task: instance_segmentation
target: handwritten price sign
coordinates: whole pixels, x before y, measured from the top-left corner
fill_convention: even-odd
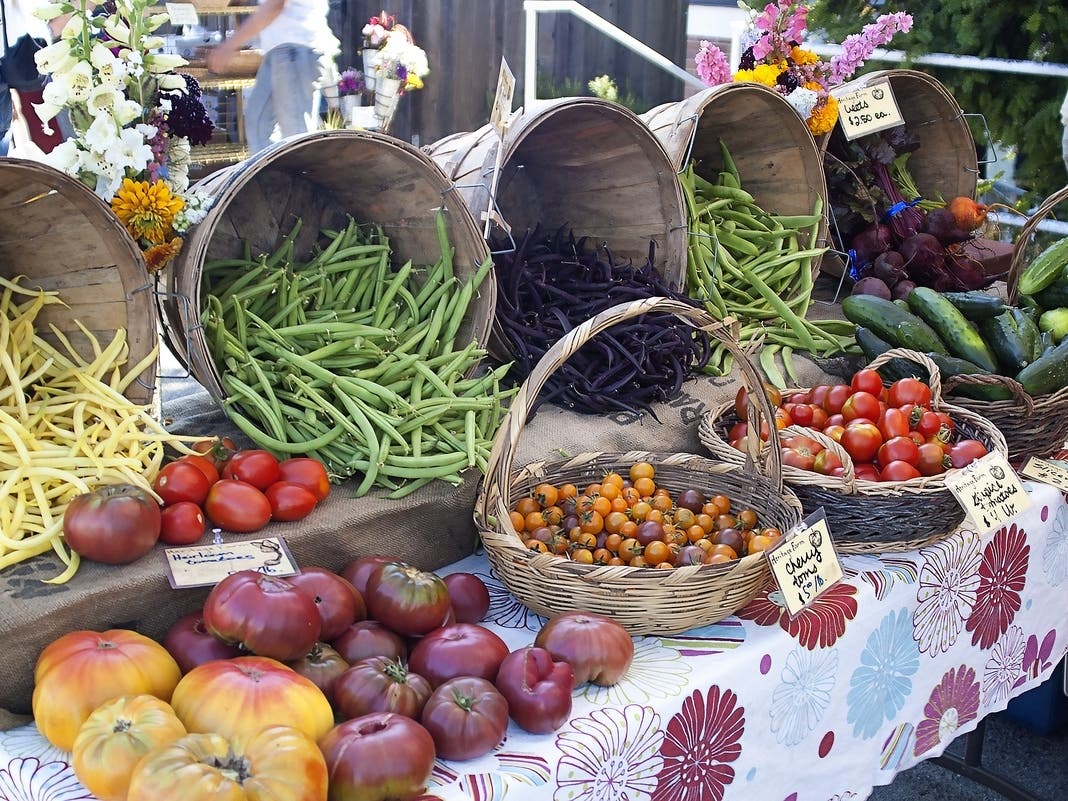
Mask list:
[[[1063,462],[1052,461],[1031,457],[1021,470],[1019,475],[1048,484],[1068,493],[1068,469]]]
[[[1002,454],[990,453],[963,469],[945,474],[945,483],[977,527],[979,533],[984,535],[993,531],[1030,506],[1030,499],[1012,468]]]
[[[902,125],[904,121],[898,108],[889,81],[885,81],[842,95],[835,95],[839,105],[839,122],[848,141],[868,134]]]
[[[284,540],[278,537],[272,537],[253,540],[164,549],[169,582],[174,589],[192,587],[213,586],[230,574],[243,570],[255,570],[271,576],[281,577],[296,575],[299,571]]]
[[[803,522],[803,527],[766,553],[772,573],[778,585],[788,611],[793,617],[812,603],[843,576],[823,510],[820,509]]]

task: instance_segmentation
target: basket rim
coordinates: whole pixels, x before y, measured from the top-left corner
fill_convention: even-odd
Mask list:
[[[1047,197],[1027,220],[1020,230],[1015,241],[1012,255],[1012,259],[1006,279],[1007,290],[1007,299],[1010,304],[1016,304],[1019,279],[1023,271],[1024,254],[1028,241],[1039,225],[1057,205],[1068,198],[1068,184]]]

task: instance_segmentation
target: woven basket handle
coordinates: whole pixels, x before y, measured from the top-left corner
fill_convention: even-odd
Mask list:
[[[842,464],[844,472],[840,478],[842,485],[841,489],[844,494],[856,494],[858,490],[854,463],[850,455],[839,442],[816,429],[792,425],[783,429],[781,433],[784,437],[797,436],[806,437],[816,441],[826,449],[838,456]],[[825,476],[814,474],[827,480],[834,480],[834,476]]]
[[[773,410],[762,388],[762,380],[732,332],[732,320],[719,321],[703,310],[679,301],[661,297],[653,297],[616,305],[601,312],[577,326],[553,344],[533,368],[515,396],[494,438],[487,465],[484,489],[487,508],[507,517],[507,496],[513,464],[523,427],[538,395],[551,375],[595,335],[625,320],[650,313],[671,313],[723,343],[741,370],[750,398],[756,400],[758,417],[768,421],[769,437],[773,446],[763,468],[777,492],[782,492],[781,456]],[[760,418],[749,426],[759,432]]]
[[[940,372],[938,367],[932,360],[922,353],[904,348],[893,348],[876,357],[867,367],[875,369],[884,365],[894,358],[903,358],[914,362],[922,366],[928,373],[929,378],[928,382],[932,395],[932,408],[939,408],[943,402],[942,394],[943,390]]]
[[[1011,400],[1025,408],[1027,418],[1034,413],[1034,398],[1024,389],[1020,383],[1011,377],[992,374],[959,374],[947,377],[943,385],[944,391],[949,395],[957,386],[1003,386],[1010,390],[1012,394]]]
[[[1035,211],[1021,228],[1014,245],[1012,259],[1006,280],[1007,286],[1007,299],[1010,304],[1016,304],[1019,278],[1025,267],[1024,263],[1025,251],[1032,235],[1041,221],[1060,203],[1068,198],[1068,184],[1049,196]]]

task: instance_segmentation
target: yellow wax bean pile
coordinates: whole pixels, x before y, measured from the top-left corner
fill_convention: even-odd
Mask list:
[[[118,329],[112,341],[103,348],[87,329],[78,324],[93,346],[93,360],[82,359],[59,329],[51,329],[62,345],[62,351],[40,337],[35,327],[36,315],[46,305],[63,303],[57,293],[26,289],[16,280],[0,279],[0,569],[53,549],[67,567],[48,583],[67,582],[78,569],[79,557],[66,546],[61,533],[64,510],[73,497],[108,483],[131,483],[151,491],[151,483],[162,463],[167,442],[184,452],[190,450],[181,443],[192,439],[168,434],[151,415],[149,408],[133,404],[122,393],[156,356],[155,351],[141,363],[124,370],[128,352],[125,329]]]

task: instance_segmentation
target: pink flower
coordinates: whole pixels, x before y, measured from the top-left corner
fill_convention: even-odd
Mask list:
[[[707,86],[714,86],[728,82],[732,79],[727,58],[721,49],[706,40],[702,40],[698,52],[695,57],[695,62],[698,76]]]
[[[897,32],[907,32],[912,28],[912,16],[904,12],[881,15],[875,22],[865,26],[860,33],[848,36],[842,44],[843,51],[831,59],[831,84],[836,85],[846,80],[869,58],[876,48],[888,43]]]

